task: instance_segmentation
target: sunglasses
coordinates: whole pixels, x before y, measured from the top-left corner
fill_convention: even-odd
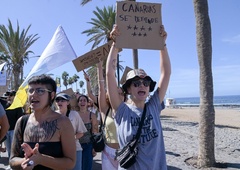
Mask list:
[[[30,95],[32,95],[35,91],[35,93],[40,96],[43,95],[46,91],[49,92],[53,92],[49,90],[44,88],[39,88],[33,89],[35,88],[29,88],[31,89],[27,89],[27,93]]]
[[[134,87],[138,87],[142,84],[146,87],[150,86],[151,81],[149,80],[133,80],[132,83],[134,86]]]
[[[55,100],[58,104],[58,102],[63,102],[68,101],[62,98],[58,98]]]

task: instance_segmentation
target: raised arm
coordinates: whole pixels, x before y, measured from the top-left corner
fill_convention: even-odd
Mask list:
[[[117,58],[118,50],[120,50],[115,47],[115,43],[113,42],[112,46],[109,53],[107,60],[106,69],[107,85],[107,89],[109,96],[110,102],[113,109],[113,110],[117,110],[118,107],[122,101],[119,95],[118,91],[118,87],[115,75],[115,72],[117,68]],[[115,25],[111,33],[111,36],[118,36],[119,34],[119,32],[117,26]]]
[[[103,75],[103,70],[102,66],[103,62],[101,59],[97,65],[98,67],[98,80],[99,94],[98,98],[99,104],[99,108],[101,113],[105,114],[106,113],[109,106],[106,100],[106,94],[105,85],[105,81]]]
[[[86,81],[87,85],[87,93],[89,98],[95,103],[97,103],[97,96],[95,96],[92,92],[90,83],[90,79],[86,72],[84,70],[84,77]]]
[[[6,115],[5,114],[1,117],[0,118],[0,140],[2,140],[6,134],[9,128],[9,125],[8,120]]]
[[[158,84],[159,90],[159,95],[160,101],[161,103],[164,99],[168,86],[170,78],[171,72],[171,66],[170,59],[168,54],[167,47],[165,42],[164,48],[164,49],[160,51],[160,79]],[[165,41],[166,42],[167,34],[164,28],[164,26],[161,26],[160,30],[160,34],[163,38],[164,36],[164,43]]]

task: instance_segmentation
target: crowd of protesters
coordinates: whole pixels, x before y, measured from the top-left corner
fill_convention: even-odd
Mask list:
[[[99,125],[101,121],[106,123],[104,131],[105,147],[102,153],[102,169],[107,170],[112,170],[123,169],[115,158],[115,152],[125,146],[133,139],[137,132],[139,124],[144,109],[146,106],[146,115],[138,144],[138,152],[136,161],[129,169],[137,170],[140,169],[158,169],[163,170],[167,169],[165,151],[161,123],[159,116],[164,107],[163,101],[169,82],[171,71],[170,61],[165,41],[166,41],[167,33],[162,25],[158,33],[163,37],[165,43],[164,47],[160,52],[160,66],[159,70],[160,74],[159,81],[155,90],[156,82],[142,69],[134,69],[128,72],[126,79],[122,87],[118,86],[115,75],[117,63],[118,51],[114,41],[110,50],[106,65],[106,73],[103,72],[103,61],[100,59],[97,65],[98,79],[98,94],[91,93],[93,88],[90,84],[90,78],[84,71],[84,75],[87,85],[87,95],[81,94],[77,92],[74,94],[68,94],[63,91],[59,93],[56,92],[56,82],[48,75],[43,74],[29,78],[27,93],[28,97],[26,108],[22,107],[9,110],[7,108],[12,104],[16,91],[8,92],[3,96],[0,107],[0,152],[6,152],[1,142],[4,140],[9,159],[9,169],[32,169],[36,170],[61,169],[88,170],[92,170],[93,158],[96,154],[93,148],[93,144],[91,138],[92,135],[99,132]],[[113,40],[122,33],[115,24],[110,35]],[[71,101],[74,98],[77,103],[77,107],[71,107]],[[153,95],[149,97],[152,91]]]

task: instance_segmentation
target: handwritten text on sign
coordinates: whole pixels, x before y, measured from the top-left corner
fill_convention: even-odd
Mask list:
[[[145,49],[157,49],[155,50],[163,49],[164,44],[163,39],[159,34],[160,28],[162,24],[161,13],[161,4],[151,3],[141,3],[129,1],[117,1],[117,7],[116,22],[118,26],[119,30],[121,34],[116,37],[116,45],[118,48]]]
[[[109,53],[112,43],[112,41],[111,41],[99,47],[98,48],[87,53],[79,57],[72,61],[75,67],[78,72],[94,65],[95,63],[96,65],[99,61],[99,58],[103,60],[107,59],[107,57]]]

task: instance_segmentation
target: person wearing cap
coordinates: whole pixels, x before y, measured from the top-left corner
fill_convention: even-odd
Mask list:
[[[85,170],[92,170],[93,157],[96,156],[96,153],[94,149],[93,148],[93,144],[91,138],[92,134],[98,133],[98,122],[97,118],[95,114],[88,110],[88,104],[89,100],[88,96],[81,94],[77,100],[78,105],[80,110],[79,109],[79,114],[82,119],[87,130],[88,131],[84,133],[83,137],[80,138],[79,141],[80,142],[83,149],[82,154],[82,169]]]
[[[135,170],[143,169],[163,170],[167,169],[164,143],[162,129],[160,119],[160,114],[164,107],[164,99],[169,83],[171,71],[171,66],[166,45],[164,47],[160,52],[160,77],[156,91],[155,88],[156,82],[149,76],[146,73],[143,69],[135,69],[128,72],[125,83],[123,85],[124,92],[130,96],[131,101],[127,103],[123,102],[119,97],[117,90],[118,86],[116,81],[115,74],[117,63],[117,58],[118,50],[113,41],[113,43],[108,56],[106,68],[107,83],[107,87],[109,94],[110,103],[114,112],[115,123],[117,127],[118,139],[121,149],[130,142],[136,134],[145,104],[146,106],[146,117],[145,117],[141,133],[137,146],[138,146],[138,153],[136,157],[136,162],[128,169]],[[115,25],[110,35],[113,37],[120,35],[121,30]],[[167,33],[162,25],[160,28],[160,37],[161,35],[166,42]],[[148,99],[151,91],[154,94]],[[123,169],[120,166],[119,169]]]
[[[74,168],[72,169],[75,170],[82,170],[82,148],[80,142],[79,144],[79,140],[83,135],[83,133],[87,132],[87,130],[78,112],[73,110],[71,110],[70,100],[71,98],[68,94],[64,93],[61,93],[57,94],[55,101],[58,108],[57,112],[69,118],[72,124],[74,131],[75,135],[76,151],[76,163]]]
[[[55,99],[57,86],[55,81],[48,75],[42,74],[43,75],[34,76],[29,79],[28,84],[28,89],[26,90],[28,97],[28,101],[32,110],[32,113],[28,115],[25,115],[18,119],[15,127],[13,140],[11,152],[10,165],[12,169],[31,169],[38,170],[61,169],[71,169],[75,166],[76,160],[76,146],[73,127],[70,120],[66,117],[54,111],[51,107]]]
[[[100,112],[99,110],[99,106],[98,95],[94,95],[92,91],[92,89],[90,83],[90,78],[84,70],[84,79],[86,80],[87,86],[87,95],[89,98],[89,105],[88,109],[92,112],[95,113],[96,117],[97,115],[97,119],[100,125],[101,122],[100,120],[101,118]]]
[[[9,110],[7,108],[10,107],[13,101],[16,94],[16,91],[12,90],[13,91],[6,92],[7,100],[6,106],[6,113],[8,120],[10,126],[6,135],[7,139],[4,142],[5,145],[8,153],[8,158],[10,158],[11,148],[13,138],[14,130],[16,123],[19,118],[24,115],[22,106],[14,109]],[[10,169],[10,166],[7,168]]]

